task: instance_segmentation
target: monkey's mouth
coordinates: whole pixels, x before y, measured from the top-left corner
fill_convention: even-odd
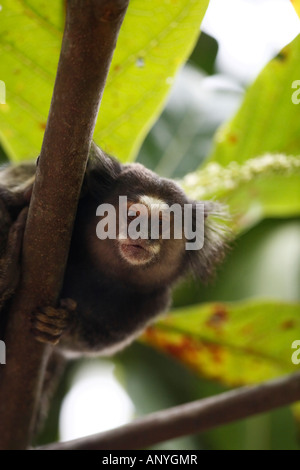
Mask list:
[[[143,264],[148,262],[152,259],[153,255],[149,249],[145,245],[144,240],[133,240],[127,239],[125,240],[119,240],[120,253],[125,260],[132,264]]]

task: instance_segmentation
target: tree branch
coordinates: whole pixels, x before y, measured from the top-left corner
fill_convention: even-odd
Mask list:
[[[9,314],[9,322],[5,339],[7,351],[7,365],[1,368],[0,387],[0,449],[24,449],[30,444],[35,413],[39,399],[49,348],[36,342],[30,332],[30,313],[40,305],[52,305],[56,302],[62,283],[76,209],[97,114],[107,75],[120,27],[130,0],[68,0],[66,22],[56,80],[29,211],[23,246],[22,265],[22,280]]]
[[[127,450],[142,449],[167,440],[195,433],[203,432],[216,427],[257,414],[290,404],[300,399],[300,372],[292,375],[267,382],[259,386],[245,387],[193,402],[151,414],[124,426],[86,438],[78,439],[67,442],[50,444],[38,448],[44,450]]]

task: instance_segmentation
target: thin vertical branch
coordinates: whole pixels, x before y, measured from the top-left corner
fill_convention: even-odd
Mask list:
[[[30,332],[30,313],[40,305],[53,305],[56,301],[62,284],[76,209],[95,123],[106,79],[117,38],[128,4],[130,0],[68,0],[66,22],[56,80],[29,211],[24,240],[22,263],[22,280],[10,311],[8,327],[5,340],[7,349],[7,365],[2,367],[0,381],[0,449],[24,449],[30,444],[34,419],[39,399],[49,349],[35,341]]]

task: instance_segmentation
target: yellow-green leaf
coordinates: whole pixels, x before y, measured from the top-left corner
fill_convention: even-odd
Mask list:
[[[124,160],[133,158],[147,131],[162,108],[174,76],[189,54],[199,34],[199,28],[210,0],[131,0],[119,38],[103,99],[99,119],[96,126],[95,139],[104,149]],[[56,71],[64,21],[64,2],[60,0],[49,2],[42,0],[2,0],[0,15],[0,43],[1,79],[6,83],[6,104],[0,104],[0,141],[11,158],[16,159],[32,158],[39,153],[48,113]]]
[[[300,34],[294,41],[281,51],[279,55],[268,64],[247,92],[242,105],[234,118],[217,132],[215,140],[215,147],[211,159],[224,166],[232,161],[243,162],[250,158],[254,158],[267,152],[272,153],[283,153],[289,155],[300,155],[300,127],[299,123],[300,109],[300,96],[298,79],[300,81]]]
[[[300,0],[290,0],[299,17],[300,19]]]
[[[203,304],[176,310],[147,330],[142,339],[146,343],[170,355],[186,365],[202,376],[233,386],[255,383],[299,369],[292,361],[292,356],[295,351],[292,347],[293,342],[300,339],[300,304],[283,303],[275,301],[251,300],[237,303],[221,303]]]

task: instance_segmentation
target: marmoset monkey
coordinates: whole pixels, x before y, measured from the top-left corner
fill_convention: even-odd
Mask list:
[[[168,236],[164,237],[164,219],[167,208],[174,205],[184,213],[185,205],[191,209],[190,223],[194,238],[197,238],[197,203],[189,199],[175,182],[161,177],[137,163],[124,165],[106,154],[94,144],[92,145],[78,208],[61,295],[62,300],[57,308],[43,306],[33,313],[32,330],[37,340],[55,344],[58,351],[75,354],[111,354],[129,344],[147,325],[168,308],[172,286],[182,277],[192,271],[204,281],[211,275],[216,265],[223,259],[227,232],[226,227],[219,223],[219,205],[209,202],[203,202],[204,245],[186,249],[187,238],[183,221],[177,221],[177,228],[171,227]],[[16,284],[11,273],[16,272],[22,234],[35,164],[6,168],[0,172],[0,199],[3,215],[3,228],[8,234],[6,250],[2,250],[2,278],[9,273],[6,284],[0,293],[4,300],[12,294]],[[126,230],[131,223],[136,229],[145,222],[143,235],[137,238],[128,234],[121,223],[119,215],[125,200]],[[157,215],[156,237],[151,238],[152,220],[153,213]],[[111,225],[114,236],[99,240],[99,232],[109,231]],[[173,224],[175,214],[169,213],[168,224]],[[109,216],[109,207],[114,208]],[[116,214],[116,221],[110,220]]]

